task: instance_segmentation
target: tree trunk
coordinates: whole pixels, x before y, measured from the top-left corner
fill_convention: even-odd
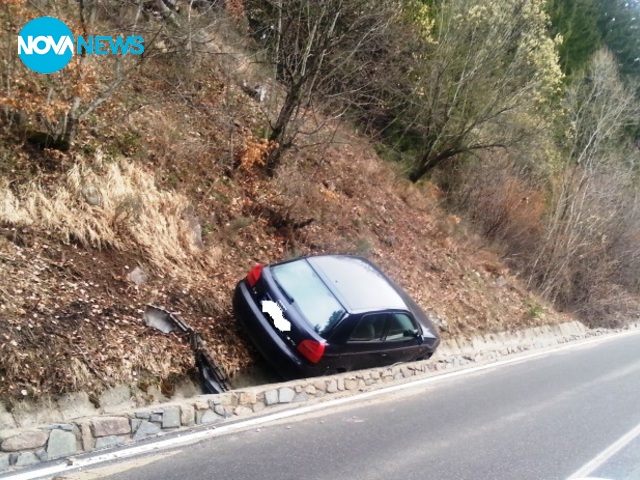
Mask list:
[[[267,172],[271,177],[280,164],[282,155],[286,149],[290,147],[290,142],[286,141],[285,137],[287,128],[300,102],[300,97],[301,85],[295,85],[288,93],[275,125],[269,137],[269,140],[278,144],[276,148],[272,150],[267,159],[265,166]]]
[[[457,150],[445,150],[445,151],[432,157],[430,151],[424,153],[412,169],[409,175],[409,178],[411,182],[415,183],[425,176],[425,175],[448,159],[461,152]]]

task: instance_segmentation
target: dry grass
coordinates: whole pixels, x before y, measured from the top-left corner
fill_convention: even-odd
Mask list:
[[[165,336],[146,328],[140,320],[139,308],[142,292],[132,290],[114,276],[123,261],[119,254],[84,250],[31,236],[16,236],[19,245],[3,237],[11,229],[0,229],[0,277],[4,293],[0,292],[0,317],[2,328],[0,335],[0,398],[36,398],[73,391],[100,392],[104,387],[124,383],[134,383],[143,379],[159,379],[183,374],[193,365],[189,346],[172,336]]]
[[[637,296],[632,294],[622,286],[609,283],[603,281],[593,288],[587,300],[577,312],[586,324],[592,328],[620,328],[629,323],[630,319],[637,319],[640,308],[640,302]]]
[[[193,279],[193,274],[205,268],[215,267],[220,251],[215,247],[205,247],[202,243],[199,222],[187,198],[179,193],[159,190],[152,175],[139,166],[124,160],[105,164],[99,156],[93,163],[76,163],[59,185],[46,187],[38,183],[38,177],[18,192],[13,192],[7,181],[0,185],[0,221],[13,226],[31,226],[45,231],[54,232],[64,243],[76,242],[86,247],[103,248],[140,252],[143,258],[165,274],[182,276],[186,279]]]

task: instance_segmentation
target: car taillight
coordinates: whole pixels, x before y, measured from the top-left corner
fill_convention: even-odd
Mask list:
[[[323,355],[325,350],[325,344],[318,342],[314,340],[304,340],[298,344],[297,348],[298,352],[314,364],[319,362]]]
[[[258,264],[249,271],[246,277],[246,280],[250,287],[253,288],[259,279],[264,266],[262,264]]]

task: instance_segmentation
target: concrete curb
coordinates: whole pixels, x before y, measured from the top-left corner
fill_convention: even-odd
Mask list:
[[[92,416],[85,410],[78,411],[78,417],[61,423],[53,423],[25,428],[11,428],[0,431],[0,473],[38,464],[49,460],[67,458],[79,454],[134,444],[139,441],[191,428],[198,425],[213,426],[246,417],[352,395],[365,391],[374,390],[426,376],[435,372],[475,364],[495,361],[504,356],[533,349],[546,348],[576,340],[611,332],[607,330],[589,330],[579,322],[532,328],[511,334],[499,333],[446,340],[431,360],[323,377],[303,379],[236,390],[216,395],[201,395],[194,398],[104,415],[95,412]]]

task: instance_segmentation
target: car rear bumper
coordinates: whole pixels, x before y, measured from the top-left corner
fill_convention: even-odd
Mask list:
[[[243,326],[249,337],[261,354],[274,368],[285,379],[319,375],[324,373],[319,369],[307,364],[297,353],[293,348],[282,339],[260,310],[258,305],[251,294],[246,283],[243,279],[236,286],[233,299],[233,306],[236,317]]]

